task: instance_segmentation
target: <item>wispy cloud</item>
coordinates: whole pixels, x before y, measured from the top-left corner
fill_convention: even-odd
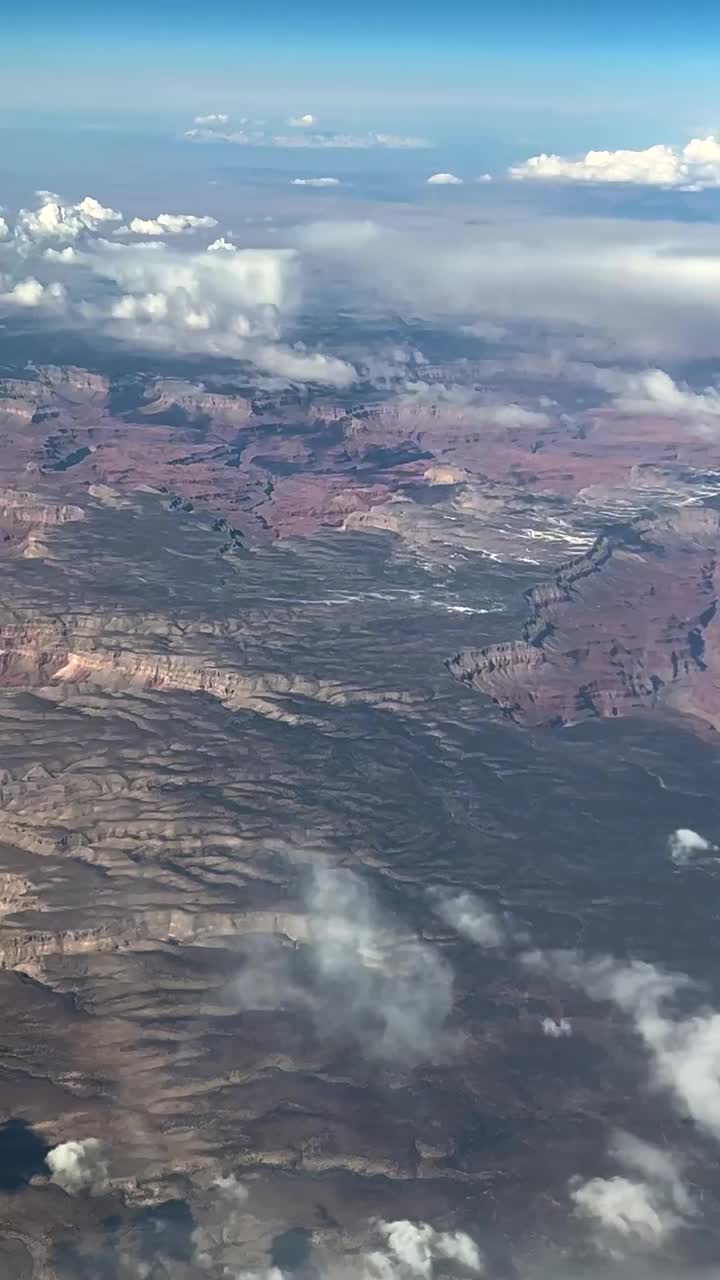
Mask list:
[[[549,953],[530,953],[524,958],[527,965],[546,971],[586,992],[592,999],[608,1001],[627,1014],[650,1055],[655,1084],[668,1090],[682,1114],[691,1116],[699,1127],[715,1138],[720,1140],[720,1013],[702,1006],[692,1015],[673,1013],[673,1001],[680,992],[688,993],[693,985],[685,975],[667,972],[649,963],[637,961],[623,963],[608,956],[588,958],[573,950]]]
[[[269,147],[291,149],[372,150],[376,149],[397,150],[424,149],[434,145],[425,137],[377,131],[356,134],[340,131],[321,131],[316,128],[317,118],[308,114],[288,120],[289,133],[284,133],[282,127],[273,130],[264,123],[242,118],[237,123],[227,120],[195,120],[193,126],[185,132],[184,137],[193,142],[220,142],[249,147]]]
[[[655,1146],[629,1133],[621,1131],[614,1135],[610,1145],[610,1155],[623,1168],[623,1173],[608,1178],[596,1177],[583,1181],[577,1179],[571,1184],[570,1195],[576,1211],[590,1222],[597,1247],[603,1252],[622,1257],[628,1248],[657,1249],[679,1228],[688,1225],[695,1212],[695,1206],[683,1179],[680,1162],[670,1151]]]
[[[451,967],[437,950],[421,941],[378,905],[365,882],[351,872],[322,867],[314,870],[305,891],[306,935],[303,948],[305,978],[296,973],[285,950],[261,950],[238,976],[234,990],[243,1007],[271,1007],[294,1006],[310,1013],[319,1037],[355,1043],[366,1058],[410,1065],[445,1054],[455,1043],[445,1026],[453,1004],[453,977]]]
[[[466,891],[457,893],[440,889],[431,893],[430,899],[434,909],[440,918],[453,928],[459,935],[486,949],[495,949],[503,946],[508,940],[508,932],[505,922],[478,896]]]
[[[291,185],[298,186],[323,188],[328,187],[334,187],[340,185],[340,179],[333,177],[320,177],[302,178],[298,177],[291,180]]]

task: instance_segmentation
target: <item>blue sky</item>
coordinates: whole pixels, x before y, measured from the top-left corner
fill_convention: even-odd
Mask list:
[[[307,8],[279,0],[272,4],[185,0],[128,0],[122,4],[78,0],[65,6],[41,0],[4,18],[0,71],[0,126],[61,111],[85,113],[85,123],[109,123],[116,114],[150,127],[180,128],[197,112],[214,111],[267,116],[312,110],[327,128],[413,129],[445,142],[461,143],[479,135],[521,147],[576,148],[673,142],[715,129],[720,118],[720,99],[714,53],[720,39],[720,6],[705,0],[682,6],[671,0],[587,3],[577,0],[520,0],[504,5],[455,0],[449,4],[368,1],[361,6],[324,0]]]

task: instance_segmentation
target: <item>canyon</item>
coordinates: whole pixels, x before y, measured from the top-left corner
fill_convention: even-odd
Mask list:
[[[514,720],[531,725],[563,725],[583,718],[652,715],[683,721],[701,731],[716,734],[720,728],[720,648],[717,625],[718,585],[716,576],[720,543],[720,518],[714,509],[682,508],[672,515],[634,521],[623,530],[600,538],[589,552],[557,570],[550,581],[528,592],[530,611],[520,640],[463,652],[448,661],[448,668],[455,677],[492,696]]]
[[[716,865],[708,859],[706,893],[666,855],[669,832],[692,823],[718,841],[715,737],[718,727],[716,443],[661,421],[609,418],[582,426],[504,424],[474,408],[373,402],[359,407],[322,394],[49,367],[20,371],[0,386],[0,982],[5,1014],[0,1060],[0,1157],[19,1123],[38,1154],[0,1194],[0,1266],[15,1280],[213,1280],[269,1266],[291,1230],[321,1259],[368,1248],[373,1220],[413,1218],[473,1232],[509,1270],[519,1237],[536,1256],[595,1258],[567,1206],[569,1179],[605,1168],[608,1127],[662,1133],[686,1158],[711,1210],[717,1203],[716,1176],[694,1132],[646,1082],[643,1053],[603,1007],[522,964],[519,941],[483,950],[439,916],[434,895],[469,892],[536,947],[620,948],[705,981],[714,970]],[[95,1138],[105,1144],[108,1173],[101,1187],[69,1193],[52,1180],[43,1153],[56,1144]],[[542,1023],[568,1017],[573,1036],[548,1037]],[[322,874],[349,895],[327,901]],[[717,1248],[714,1224],[702,1247]]]

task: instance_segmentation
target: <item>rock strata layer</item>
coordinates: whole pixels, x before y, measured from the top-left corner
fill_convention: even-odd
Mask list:
[[[720,519],[714,509],[684,509],[660,518],[633,521],[626,529],[598,539],[588,553],[559,568],[552,580],[527,593],[531,611],[520,639],[460,652],[446,663],[454,677],[491,696],[513,719],[528,725],[562,725],[589,717],[614,717],[655,713],[666,718],[685,717],[706,732],[720,730],[720,628],[717,615]]]

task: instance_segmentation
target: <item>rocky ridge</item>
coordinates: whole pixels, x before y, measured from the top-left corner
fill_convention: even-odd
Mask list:
[[[520,639],[460,653],[448,661],[448,669],[457,678],[492,697],[510,717],[528,725],[559,725],[590,717],[612,717],[655,713],[668,717],[684,717],[716,733],[720,728],[720,633],[717,620],[720,518],[714,509],[685,508],[662,517],[635,520],[624,530],[599,538],[589,552],[561,567],[550,581],[527,593],[531,611]]]

